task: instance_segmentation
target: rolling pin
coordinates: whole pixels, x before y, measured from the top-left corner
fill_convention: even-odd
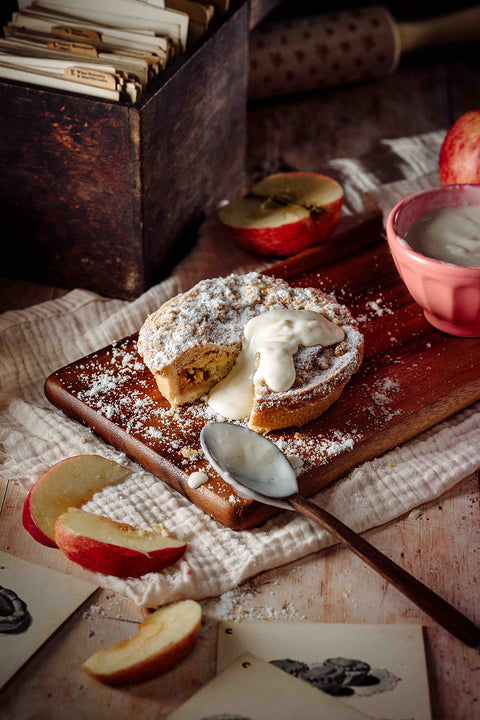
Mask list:
[[[261,23],[250,35],[249,66],[249,99],[254,100],[384,77],[396,71],[402,54],[434,45],[472,41],[480,38],[480,6],[420,21],[397,23],[389,11],[380,5],[366,8]]]

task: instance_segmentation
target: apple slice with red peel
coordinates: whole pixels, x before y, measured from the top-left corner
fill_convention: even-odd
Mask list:
[[[79,455],[61,461],[44,472],[31,489],[24,504],[22,518],[25,529],[39,542],[50,547],[56,547],[54,536],[54,526],[56,519],[70,507],[79,507],[90,499],[96,493],[108,485],[117,483],[128,475],[130,471],[116,462],[97,455]]]
[[[143,681],[167,672],[183,660],[193,649],[197,640],[201,624],[201,605],[193,600],[186,600],[167,605],[148,615],[141,625],[137,634],[108,648],[99,650],[82,665],[82,669],[91,676],[109,685],[119,685]]]
[[[290,255],[322,242],[332,234],[338,224],[344,195],[342,186],[331,177],[316,173],[306,172],[291,172],[271,175],[254,185],[250,193],[243,198],[231,202],[219,210],[219,220],[234,240],[247,251],[270,256],[285,256]]]
[[[129,577],[139,577],[147,573],[160,571],[183,556],[186,549],[186,543],[153,530],[140,530],[126,524],[76,508],[71,508],[57,518],[54,528],[55,542],[69,559],[90,570],[122,578]]]

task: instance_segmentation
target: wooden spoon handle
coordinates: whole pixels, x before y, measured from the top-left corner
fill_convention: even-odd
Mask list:
[[[359,535],[335,517],[319,506],[298,494],[296,494],[288,499],[292,507],[325,529],[338,540],[349,548],[383,577],[387,580],[449,632],[469,646],[474,647],[480,645],[480,630],[465,616],[443,599],[378,550]]]

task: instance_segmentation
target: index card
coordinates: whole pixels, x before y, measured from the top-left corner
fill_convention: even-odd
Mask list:
[[[1,688],[12,676],[66,619],[97,589],[95,585],[26,561],[8,553],[0,551],[0,685]]]
[[[336,697],[351,706],[384,720],[431,720],[426,661],[421,625],[381,625],[325,623],[221,622],[218,627],[217,672],[221,672],[241,654],[250,652],[282,669]]]
[[[297,718],[305,720],[374,720],[372,717],[346,705],[338,700],[320,692],[302,681],[287,675],[281,670],[247,652],[198,692],[178,710],[170,716],[168,720],[251,720],[261,718],[279,720],[291,720]]]

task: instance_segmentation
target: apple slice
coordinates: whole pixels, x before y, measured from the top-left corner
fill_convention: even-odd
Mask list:
[[[31,489],[24,504],[22,518],[25,529],[39,542],[50,547],[56,547],[54,536],[54,526],[56,519],[70,507],[79,507],[90,499],[97,492],[106,486],[118,482],[128,475],[130,471],[116,462],[97,455],[79,455],[61,461],[44,472]]]
[[[82,669],[91,676],[109,685],[118,685],[143,681],[164,673],[171,669],[179,663],[191,652],[197,641],[201,623],[201,605],[191,599],[170,604],[161,608],[148,616],[140,626],[138,634],[125,641],[120,642],[110,647],[99,651],[93,655],[82,665]]]
[[[270,256],[284,256],[291,255],[323,241],[332,234],[338,223],[344,195],[342,186],[331,177],[311,172],[292,172],[272,175],[257,183],[248,195],[243,198],[233,201],[219,210],[219,220],[234,240],[247,251]]]
[[[71,508],[55,521],[54,532],[55,542],[68,558],[86,568],[101,573],[118,577],[138,577],[150,572],[156,572],[177,561],[186,551],[186,543],[153,530],[139,530],[127,524],[116,522],[105,517],[76,508]]]

